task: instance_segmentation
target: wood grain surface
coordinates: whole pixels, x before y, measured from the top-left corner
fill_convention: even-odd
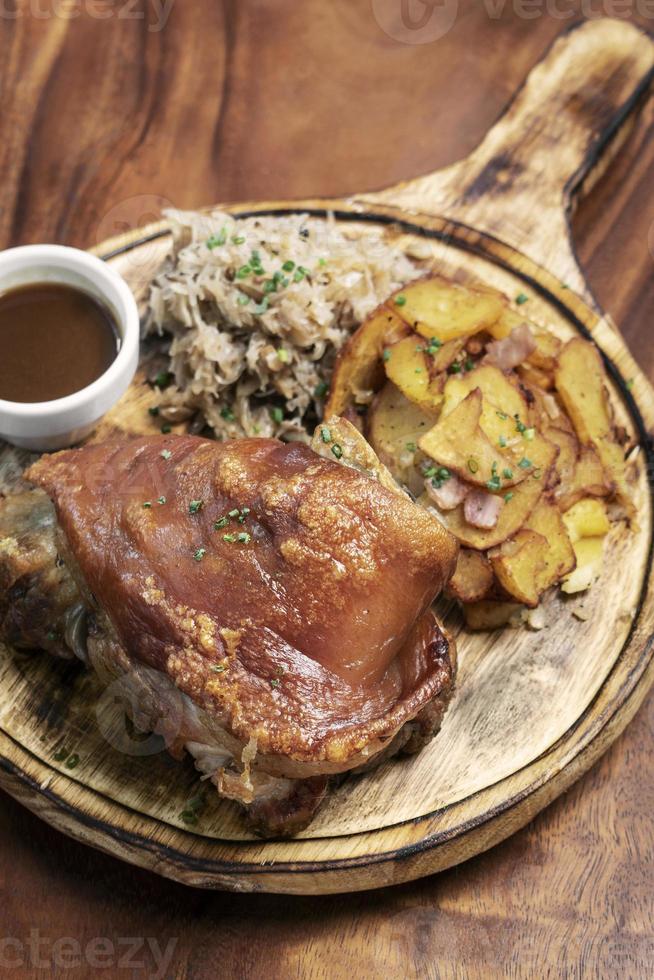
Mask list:
[[[472,149],[544,48],[564,24],[552,16],[524,19],[516,6],[495,20],[481,4],[460,4],[459,17],[447,35],[428,44],[400,44],[382,32],[368,2],[262,2],[184,6],[178,0],[163,31],[150,31],[154,7],[136,3],[141,21],[115,14],[100,21],[86,4],[78,18],[37,17],[19,2],[20,18],[1,16],[3,125],[0,227],[3,244],[53,239],[84,245],[153,219],[162,199],[183,207],[216,200],[334,194],[385,184],[444,165]],[[17,941],[3,948],[7,970],[22,954],[21,976],[39,972],[29,930],[39,929],[41,968],[57,958],[56,976],[98,975],[87,945],[94,937],[106,937],[114,950],[103,957],[107,972],[128,975],[127,938],[177,940],[165,975],[178,976],[529,976],[647,976],[654,965],[651,738],[651,698],[624,737],[589,775],[524,831],[491,852],[450,873],[392,891],[330,899],[291,899],[201,894],[130,869],[61,838],[8,800],[2,804],[2,936]],[[652,295],[651,121],[646,115],[629,136],[629,165],[625,153],[579,207],[575,220],[575,241],[598,299],[621,325],[639,362],[653,376],[654,346],[649,338]],[[133,954],[143,976],[156,970],[151,947]],[[69,936],[82,945],[65,956],[53,941]]]

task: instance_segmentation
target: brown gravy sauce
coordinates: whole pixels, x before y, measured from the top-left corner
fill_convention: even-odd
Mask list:
[[[114,317],[108,309],[94,297],[72,286],[56,283],[36,283],[10,289],[0,295],[0,399],[28,403],[53,400],[81,390],[101,376],[116,358],[120,345],[120,338]]]

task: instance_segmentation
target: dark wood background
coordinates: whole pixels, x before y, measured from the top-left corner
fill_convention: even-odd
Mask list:
[[[157,29],[158,0],[4,0],[0,5],[0,244],[56,241],[83,246],[153,219],[162,203],[186,208],[219,201],[340,194],[382,186],[453,162],[474,147],[552,39],[572,21],[536,7],[460,0],[456,22],[444,38],[425,44],[401,44],[380,30],[370,0],[174,0],[164,29]],[[94,852],[59,835],[4,796],[0,800],[0,976],[155,976],[155,959],[145,946],[128,953],[129,937],[174,942],[174,955],[163,975],[178,977],[646,977],[654,973],[654,780],[652,760],[653,697],[597,767],[523,831],[485,855],[431,879],[378,892],[315,899],[206,893],[178,886]],[[642,366],[654,380],[654,179],[651,106],[611,170],[577,209],[573,225],[575,242],[592,288],[620,326]],[[591,9],[625,16],[654,31],[644,3],[597,1]],[[113,942],[95,967],[83,950],[97,936]],[[78,958],[75,945],[52,946],[62,937],[77,939],[83,954]],[[578,2],[552,9],[581,11]]]

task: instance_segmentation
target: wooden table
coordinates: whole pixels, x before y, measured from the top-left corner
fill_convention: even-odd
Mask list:
[[[80,0],[76,3],[20,0],[0,5],[2,113],[0,227],[2,246],[48,240],[88,247],[97,240],[152,220],[161,205],[191,207],[220,200],[340,194],[380,186],[448,164],[473,149],[535,60],[570,21],[514,4],[487,5],[461,0],[454,27],[438,40],[421,44],[399,43],[381,30],[370,0],[195,0],[175,0],[162,28],[156,0]],[[654,779],[651,752],[654,700],[651,696],[625,734],[589,774],[520,833],[485,855],[431,879],[378,892],[316,899],[205,893],[184,888],[100,855],[59,835],[5,796],[0,805],[1,976],[92,976],[257,977],[643,977],[654,972]],[[620,325],[640,363],[654,378],[654,335],[652,328],[654,233],[652,115],[648,107],[611,170],[579,206],[574,221],[574,239],[596,295]],[[654,29],[653,11],[634,20]],[[624,17],[628,3],[612,5]]]

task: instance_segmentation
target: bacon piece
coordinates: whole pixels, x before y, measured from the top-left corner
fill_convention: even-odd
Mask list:
[[[526,322],[517,327],[504,339],[487,344],[486,354],[482,362],[494,365],[503,371],[507,371],[523,363],[536,349],[537,345],[529,326]]]
[[[504,502],[501,497],[481,490],[473,489],[467,494],[464,504],[464,517],[469,524],[482,529],[490,529],[496,526]]]
[[[443,482],[439,486],[435,486],[432,479],[426,479],[424,484],[427,494],[436,504],[439,509],[443,511],[448,511],[453,509],[459,505],[466,497],[471,488],[466,483],[462,481],[455,475],[451,474],[449,478]]]

